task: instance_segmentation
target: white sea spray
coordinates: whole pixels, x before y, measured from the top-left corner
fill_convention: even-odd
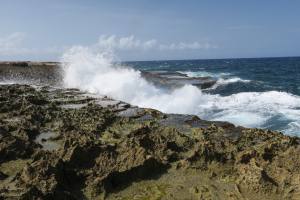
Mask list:
[[[300,124],[300,97],[289,93],[276,91],[260,92],[243,92],[226,96],[208,94],[203,92],[195,86],[188,85],[172,90],[166,90],[155,86],[143,79],[139,71],[114,63],[114,56],[111,50],[107,51],[93,48],[77,46],[70,49],[63,55],[62,60],[64,72],[64,83],[66,87],[74,87],[94,93],[109,96],[116,99],[125,101],[138,106],[152,108],[168,113],[195,114],[204,119],[211,120],[229,121],[235,124],[250,127],[267,127],[266,123],[271,119],[279,116],[290,123],[281,129],[289,134],[300,134],[300,127],[295,125]],[[226,80],[220,78],[218,84],[227,84],[232,82],[245,81],[249,81],[236,78]]]

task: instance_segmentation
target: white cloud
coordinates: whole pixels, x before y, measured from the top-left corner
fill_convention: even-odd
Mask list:
[[[260,26],[252,25],[239,25],[237,26],[230,26],[226,28],[229,30],[249,30],[258,29],[262,28]]]
[[[218,48],[218,46],[217,45],[206,42],[201,43],[197,41],[189,43],[185,42],[173,43],[167,44],[159,43],[156,39],[144,40],[137,39],[136,37],[132,35],[127,37],[118,37],[114,35],[109,36],[105,35],[101,35],[103,36],[100,36],[97,45],[98,47],[107,49],[107,48],[119,50],[151,50],[149,49],[156,50],[192,50],[207,49]]]
[[[167,45],[161,44],[163,45],[159,45],[159,49],[162,50],[186,50],[190,49],[191,50],[208,49],[218,48],[218,46],[210,43],[208,42],[203,43],[195,42],[189,43],[181,42],[179,43],[174,43]]]
[[[138,39],[134,36],[133,35],[126,37],[118,37],[114,35],[109,36],[105,35],[101,35],[103,36],[100,36],[98,41],[97,46],[103,48],[110,48],[119,50],[123,50],[142,49],[149,49],[154,47],[157,43],[157,41],[153,39],[152,40],[142,41]]]
[[[54,55],[63,53],[63,51],[68,48],[64,46],[59,47],[57,46],[42,48],[27,47],[23,45],[26,39],[27,34],[20,32],[15,32],[3,37],[0,37],[0,56],[6,57],[9,56],[29,56],[36,55],[34,56],[46,55]]]
[[[26,36],[24,33],[18,32],[16,32],[4,37],[0,37],[0,55],[15,55],[27,53],[30,51],[29,49],[22,47],[22,43],[24,40]]]
[[[25,34],[24,33],[16,32],[14,33],[13,33],[5,37],[1,38],[0,39],[0,46],[1,50],[3,48],[14,48],[20,44],[23,40],[25,36]]]
[[[193,42],[180,42],[166,43],[160,42],[156,39],[151,39],[145,40],[139,39],[133,35],[126,37],[119,37],[115,35],[101,35],[95,45],[87,46],[90,48],[95,48],[95,50],[101,49],[114,51],[114,50],[118,51],[117,54],[132,57],[133,53],[136,56],[140,55],[139,53],[143,54],[143,56],[151,56],[152,53],[159,55],[163,51],[167,52],[166,55],[167,55],[173,51],[193,50],[210,49],[218,48],[218,46],[207,41],[201,42],[197,41]],[[18,59],[28,59],[35,58],[33,59],[48,58],[55,59],[59,57],[65,50],[69,48],[68,46],[62,46],[42,47],[26,46],[27,34],[20,32],[16,32],[10,34],[6,36],[0,36],[0,59],[5,59],[9,58]],[[139,60],[139,57],[135,58]]]

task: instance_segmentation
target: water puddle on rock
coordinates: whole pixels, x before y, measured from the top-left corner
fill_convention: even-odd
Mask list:
[[[21,118],[19,117],[13,117],[5,119],[4,120],[4,121],[9,122],[17,122],[21,121]]]
[[[39,134],[35,140],[35,142],[41,145],[42,145],[43,149],[46,150],[52,151],[57,149],[60,148],[60,144],[56,141],[51,140],[59,135],[56,134],[58,133],[51,132],[50,131],[46,132],[42,132],[40,135]]]
[[[99,99],[101,100],[97,100],[95,103],[103,107],[112,107],[116,106],[121,103],[121,101],[108,99]]]
[[[89,104],[66,104],[59,106],[63,108],[66,109],[80,109],[88,105]]]

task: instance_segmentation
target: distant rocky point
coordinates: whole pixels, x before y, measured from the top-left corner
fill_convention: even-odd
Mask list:
[[[25,61],[23,62],[0,62],[0,81],[9,81],[22,83],[43,84],[57,85],[61,83],[62,77],[61,70],[60,66],[58,62],[35,62]]]
[[[55,66],[59,65],[59,62],[42,62],[26,61],[2,61],[1,63],[0,61],[0,65],[1,67],[6,66],[22,67],[39,66]]]

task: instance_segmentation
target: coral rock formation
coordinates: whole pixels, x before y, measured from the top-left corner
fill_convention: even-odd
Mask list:
[[[300,199],[300,139],[271,131],[238,127],[225,122],[211,122],[202,120],[195,116],[165,114],[155,110],[134,107],[122,102],[103,97],[90,97],[77,89],[57,89],[49,87],[33,87],[25,85],[0,85],[0,199],[191,199]]]

